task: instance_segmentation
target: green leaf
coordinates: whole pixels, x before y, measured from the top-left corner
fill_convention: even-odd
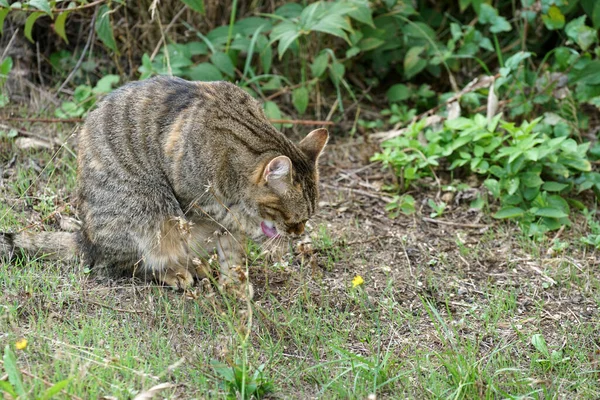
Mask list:
[[[585,25],[586,16],[582,14],[582,16],[571,21],[567,24],[565,28],[565,32],[570,39],[577,43],[582,50],[587,51],[590,46],[598,40],[597,31]]]
[[[211,55],[210,60],[220,71],[233,78],[235,74],[235,67],[232,62],[230,57],[226,53],[222,52],[216,52]]]
[[[30,42],[34,43],[34,41],[31,35],[32,33],[32,29],[35,22],[38,18],[46,14],[43,12],[32,12],[27,18],[25,22],[24,33],[26,37]]]
[[[8,76],[13,66],[13,62],[12,57],[8,56],[0,64],[0,88],[2,87]]]
[[[389,102],[398,102],[403,101],[410,98],[410,90],[407,85],[401,84],[395,84],[388,89],[386,93]]]
[[[525,187],[531,188],[534,187],[538,187],[544,183],[544,181],[540,178],[539,173],[531,172],[526,172],[522,174],[521,175],[521,180]]]
[[[344,76],[345,72],[345,68],[344,65],[338,62],[334,61],[330,66],[330,77],[333,82],[337,85]]]
[[[565,24],[565,17],[562,13],[559,7],[552,5],[549,9],[547,15],[542,15],[542,19],[546,27],[550,30],[555,30],[562,29]]]
[[[370,38],[366,38],[359,41],[358,46],[359,47],[361,51],[369,51],[377,48],[381,46],[386,43],[385,41],[379,38],[373,37],[368,37]]]
[[[542,184],[542,189],[547,191],[550,192],[559,192],[570,186],[567,184],[556,182],[544,182],[543,186]]]
[[[281,17],[288,18],[298,18],[301,13],[303,9],[303,5],[296,3],[286,3],[276,9],[274,14]]]
[[[223,80],[223,76],[221,73],[213,64],[205,62],[189,68],[186,74],[190,79],[198,81],[214,81]]]
[[[279,59],[281,59],[286,51],[292,44],[300,35],[299,27],[293,22],[289,21],[283,21],[274,27],[271,33],[270,38],[272,43],[279,41],[278,48]]]
[[[339,15],[327,15],[321,19],[316,23],[310,26],[309,30],[327,33],[331,35],[339,37],[349,42],[346,31],[351,31],[351,28],[347,20],[343,16]]]
[[[596,1],[595,4],[591,17],[593,26],[596,29],[600,29],[600,3]]]
[[[309,99],[309,94],[307,88],[303,86],[296,89],[292,92],[292,102],[298,113],[303,114],[306,110],[308,105]]]
[[[515,194],[519,187],[520,183],[520,178],[518,177],[514,177],[508,180],[507,189],[508,194],[511,195]]]
[[[348,59],[353,57],[360,53],[360,48],[353,46],[346,51],[346,58]]]
[[[5,106],[9,103],[9,99],[7,95],[0,94],[0,108],[4,107]]]
[[[142,80],[146,79],[151,76],[154,72],[154,70],[150,58],[147,53],[144,53],[142,57],[142,64],[138,69],[138,70],[141,74],[140,78],[138,79]]]
[[[48,400],[52,398],[52,397],[56,395],[68,385],[70,381],[70,379],[66,379],[58,382],[46,390],[43,394],[41,398],[41,400]]]
[[[459,5],[461,13],[465,11],[470,4],[471,6],[471,1],[473,0],[459,0]]]
[[[525,212],[524,210],[518,207],[506,207],[508,208],[503,208],[493,215],[493,217],[499,219],[503,219],[514,218],[522,216]]]
[[[492,194],[494,198],[496,198],[500,197],[501,189],[498,181],[490,178],[484,181],[484,185]]]
[[[44,12],[50,16],[52,19],[52,13],[50,5],[48,1],[46,0],[31,0],[28,2],[29,6],[35,7],[35,8]]]
[[[25,395],[26,391],[22,381],[22,376],[20,371],[17,365],[16,358],[15,354],[10,347],[10,345],[6,345],[3,358],[4,368],[8,376],[9,380],[15,391],[19,396]]]
[[[0,6],[4,7],[8,7],[6,8],[10,7],[8,1],[9,0],[0,0]]]
[[[408,50],[404,59],[404,73],[408,79],[419,73],[421,71],[427,66],[427,62],[424,59],[420,58],[421,53],[426,49],[422,46],[415,46]]]
[[[268,101],[263,104],[263,108],[266,115],[269,119],[273,119],[275,120],[282,119],[282,115],[280,110],[276,103],[272,101]],[[274,124],[274,125],[277,129],[281,129],[281,124]]]
[[[102,93],[110,93],[113,89],[113,85],[119,84],[120,76],[116,75],[109,74],[100,79],[93,90],[93,92],[97,94]]]
[[[68,101],[62,103],[60,107],[55,110],[55,115],[59,118],[68,119],[66,118],[80,117],[85,113],[85,109],[79,105],[74,102]]]
[[[327,52],[323,51],[314,59],[310,66],[311,70],[312,77],[318,77],[322,76],[326,69],[329,61],[329,57]]]
[[[182,0],[182,2],[188,6],[191,9],[203,15],[205,11],[204,6],[204,1],[202,0]]]
[[[98,36],[103,43],[107,47],[112,51],[117,52],[117,48],[110,19],[110,8],[106,5],[102,5],[98,11],[98,16],[95,25],[95,30]]]
[[[373,28],[375,28],[372,16],[372,12],[369,6],[369,1],[351,0],[350,2],[355,9],[349,12],[348,11],[348,16],[353,19],[364,24],[368,25]]]
[[[559,156],[558,161],[560,163],[573,169],[584,172],[588,172],[591,171],[591,163],[586,159],[574,154],[567,154]]]
[[[18,395],[15,391],[13,387],[8,381],[0,380],[0,393],[7,393],[13,397],[17,399]]]
[[[1,8],[0,11],[0,35],[4,34],[3,33],[3,31],[4,21],[10,10],[9,8]]]
[[[523,51],[519,51],[512,56],[507,59],[505,63],[505,66],[513,71],[517,69],[520,63],[524,60],[530,57],[531,57],[532,53]]]
[[[534,334],[531,339],[531,342],[535,349],[539,352],[545,357],[549,357],[549,353],[545,340],[541,334]]]
[[[57,34],[68,44],[68,39],[65,32],[65,23],[67,18],[70,13],[70,11],[66,11],[61,13],[57,16],[57,17],[54,24],[54,29]]]
[[[498,15],[498,11],[490,5],[485,3],[481,4],[479,12],[479,22],[483,24],[490,24],[490,30],[492,33],[507,32],[513,29],[504,17]]]
[[[552,218],[563,218],[568,217],[568,214],[561,210],[556,208],[547,207],[544,207],[537,209],[534,214],[537,216]]]
[[[573,73],[573,78],[568,80],[571,82],[579,82],[583,84],[591,85],[595,85],[600,84],[600,60],[594,60],[586,63],[584,67],[580,70]]]

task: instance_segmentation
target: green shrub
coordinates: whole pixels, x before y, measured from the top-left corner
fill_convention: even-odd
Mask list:
[[[442,130],[428,129],[424,131],[425,141],[419,139],[424,122],[414,124],[406,134],[383,142],[383,152],[373,156],[373,161],[381,161],[385,167],[392,168],[402,179],[404,189],[420,178],[433,175],[442,162],[452,171],[463,170],[486,178],[483,183],[494,199],[500,200],[501,208],[493,217],[503,219],[516,219],[529,235],[538,235],[571,223],[568,218],[570,210],[569,203],[560,196],[591,188],[600,194],[600,174],[593,171],[587,156],[590,146],[589,142],[578,144],[574,139],[564,136],[552,137],[545,133],[541,117],[531,122],[523,122],[520,126],[501,120],[499,115],[489,121],[483,115],[477,114],[472,118],[462,117],[447,121]]]

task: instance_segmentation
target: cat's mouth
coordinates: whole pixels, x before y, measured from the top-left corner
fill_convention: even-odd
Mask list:
[[[277,229],[272,221],[267,220],[263,220],[261,223],[261,228],[263,232],[267,237],[272,238],[276,238],[280,236],[279,231],[278,233]]]

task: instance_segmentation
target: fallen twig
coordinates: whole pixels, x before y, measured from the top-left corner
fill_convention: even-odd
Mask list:
[[[2,53],[1,57],[0,55],[0,60],[3,60],[11,46],[12,46],[13,42],[19,31],[18,27],[13,34],[6,47]]]
[[[382,194],[373,193],[358,189],[356,189],[340,186],[335,186],[323,183],[321,185],[324,187],[332,189],[342,190],[346,190],[354,193],[381,200],[388,202],[392,201],[392,198],[389,197]]]
[[[391,235],[386,235],[382,236],[378,236],[365,240],[354,241],[345,243],[343,243],[347,246],[351,246],[361,244],[371,243],[371,242],[379,240],[391,238],[395,238],[397,236]]]
[[[432,218],[422,217],[422,220],[426,222],[435,223],[433,224],[452,226],[468,228],[477,229],[481,229],[490,227],[488,225],[463,223],[446,221],[433,219]]]
[[[30,137],[38,139],[42,141],[51,142],[56,145],[61,145],[62,143],[61,141],[56,138],[45,137],[41,135],[21,129],[16,128],[12,128],[11,126],[0,124],[0,126],[4,129],[14,129],[21,135]]]
[[[83,300],[91,304],[99,306],[105,308],[110,309],[114,311],[127,313],[131,313],[140,314],[145,312],[141,310],[135,310],[123,309],[110,306],[109,305],[98,302],[85,298]]]
[[[331,121],[327,121],[305,120],[298,120],[276,119],[270,119],[268,120],[272,123],[284,124],[305,125],[324,125],[331,126],[335,125],[335,123]]]

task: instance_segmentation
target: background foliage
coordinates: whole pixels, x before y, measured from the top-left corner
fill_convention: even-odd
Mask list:
[[[236,1],[224,4],[192,0],[157,2],[31,0],[17,3],[0,0],[0,24],[4,51],[0,63],[0,105],[19,104],[18,92],[5,83],[7,76],[22,76],[36,83],[46,84],[59,100],[53,112],[57,118],[84,117],[99,97],[126,81],[168,74],[195,80],[230,80],[263,101],[266,114],[273,119],[303,115],[334,120],[346,133],[353,134],[409,126],[405,133],[384,143],[383,152],[373,157],[397,175],[402,183],[388,187],[398,194],[388,208],[392,212],[411,212],[411,198],[401,194],[425,179],[450,174],[450,179],[476,175],[488,192],[474,204],[480,207],[492,198],[501,206],[495,217],[515,219],[533,237],[568,224],[571,207],[585,209],[585,203],[575,199],[579,193],[598,195],[600,188],[598,130],[598,109],[600,105],[600,67],[598,39],[600,3],[593,0],[432,1],[384,0],[380,1],[348,0],[293,2]],[[474,78],[493,75],[493,84],[461,92]],[[447,122],[427,125],[423,113],[433,108]],[[29,41],[28,46],[16,46],[11,41]],[[451,103],[459,114],[448,115]]]

